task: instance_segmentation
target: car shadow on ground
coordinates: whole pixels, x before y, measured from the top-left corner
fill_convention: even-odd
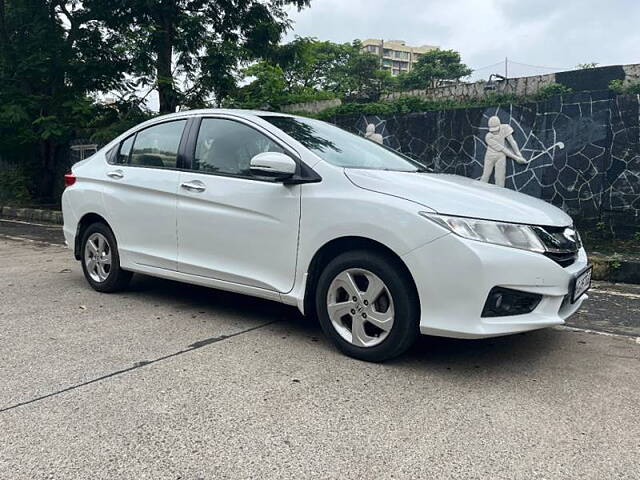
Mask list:
[[[504,370],[506,363],[510,369],[525,370],[534,368],[536,361],[546,356],[550,350],[560,349],[569,337],[554,329],[547,329],[537,331],[486,339],[466,340],[427,336],[420,336],[414,346],[405,355],[384,363],[389,367],[402,369],[406,367],[413,368],[420,364],[452,373],[480,368],[484,371],[493,369]],[[259,320],[263,322],[276,321],[287,330],[287,342],[296,339],[317,341],[329,354],[336,351],[332,344],[326,339],[316,319],[301,315],[296,308],[275,302],[239,294],[199,286],[136,274],[126,295],[146,299],[150,302],[174,304],[177,310],[196,309],[213,315],[224,314],[240,315],[252,320]]]

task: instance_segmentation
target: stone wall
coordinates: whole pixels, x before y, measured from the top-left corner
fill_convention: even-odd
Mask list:
[[[485,140],[488,118],[496,114],[503,124],[509,124],[514,130],[514,137],[523,155],[530,163],[522,166],[508,159],[506,187],[546,200],[562,208],[583,224],[605,222],[620,233],[633,234],[640,230],[640,95],[616,96],[609,91],[577,93],[534,103],[496,107],[463,109],[385,116],[344,115],[335,117],[332,121],[344,128],[363,135],[368,123],[375,124],[377,133],[382,134],[385,144],[414,158],[437,172],[456,174],[478,179],[481,175],[486,148]],[[546,150],[561,141],[565,147]]]
[[[513,94],[520,97],[533,95],[541,88],[552,83],[558,83],[566,86],[576,91],[590,91],[607,89],[610,81],[618,79],[623,81],[624,87],[640,81],[640,64],[630,64],[569,71],[537,76],[511,78],[495,84],[495,92],[502,94]],[[443,100],[450,99],[465,100],[483,98],[486,94],[485,88],[487,84],[483,82],[463,83],[427,90],[414,90],[394,93],[382,96],[381,100],[391,100],[408,96],[414,96],[431,100]]]
[[[415,90],[391,93],[381,97],[382,101],[391,100],[403,97],[414,96],[430,100],[445,100],[449,99],[464,100],[483,98],[486,94],[485,87],[487,82],[477,82],[473,83],[463,83],[427,90]],[[526,96],[535,94],[540,88],[555,82],[555,74],[509,79],[504,82],[497,83],[495,92],[503,94],[511,93],[520,96]]]
[[[337,98],[326,100],[320,100],[312,101],[301,103],[291,104],[281,107],[281,111],[286,112],[295,112],[318,113],[326,109],[336,107],[342,104],[341,100]]]

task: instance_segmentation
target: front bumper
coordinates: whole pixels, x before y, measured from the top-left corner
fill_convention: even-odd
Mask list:
[[[425,334],[458,338],[482,338],[504,335],[564,324],[565,319],[574,313],[586,298],[585,294],[572,305],[568,298],[572,278],[588,265],[585,250],[581,249],[575,262],[565,269],[552,260],[538,253],[464,239],[454,234],[449,234],[402,256],[415,281],[421,305],[420,332]],[[519,315],[483,318],[481,314],[490,289],[497,286],[543,295],[541,301],[531,313]]]

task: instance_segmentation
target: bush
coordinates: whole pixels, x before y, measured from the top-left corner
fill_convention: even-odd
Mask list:
[[[480,99],[475,99],[463,101],[457,100],[432,100],[414,96],[408,96],[385,102],[357,103],[345,103],[337,107],[331,108],[318,113],[314,117],[326,120],[330,119],[336,115],[388,115],[443,110],[500,105],[504,105],[517,102],[522,100],[511,94],[497,94],[492,92]]]
[[[618,94],[640,94],[640,82],[636,82],[628,85],[625,88],[623,80],[613,80],[609,82],[608,86],[610,90]]]
[[[546,100],[553,96],[560,95],[565,95],[573,92],[574,91],[570,88],[558,83],[551,83],[541,88],[533,95],[533,99],[537,101],[541,101]]]
[[[611,80],[608,85],[608,86],[610,90],[616,92],[614,93],[622,94],[624,90],[623,84],[622,80],[617,79],[615,80]]]
[[[16,168],[0,169],[0,204],[9,203],[13,205],[22,205],[30,202],[31,198],[27,186],[29,182],[28,177],[24,172]]]
[[[293,94],[283,94],[279,96],[274,96],[270,98],[268,102],[263,98],[246,95],[240,98],[232,99],[223,102],[223,106],[227,108],[241,108],[250,109],[277,110],[286,105],[315,101],[330,100],[338,97],[333,93],[326,91],[316,91],[312,89]]]
[[[315,91],[313,92],[308,92],[297,94],[290,94],[282,96],[278,100],[278,105],[281,106],[292,104],[300,103],[304,103],[314,101],[330,100],[336,98],[336,95],[331,92],[323,91]]]

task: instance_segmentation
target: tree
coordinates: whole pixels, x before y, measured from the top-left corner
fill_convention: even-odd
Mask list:
[[[179,105],[196,105],[204,102],[212,92],[219,101],[235,88],[234,70],[245,61],[267,54],[290,25],[285,8],[290,4],[300,9],[308,5],[311,0],[228,0],[222,1],[190,0],[86,0],[82,3],[93,16],[107,27],[111,44],[120,46],[130,63],[130,72],[137,80],[139,86],[158,89],[161,113],[174,112]]]
[[[49,202],[53,200],[56,179],[62,178],[59,165],[65,153],[68,140],[75,134],[78,126],[92,117],[92,101],[90,93],[111,89],[123,81],[123,64],[117,52],[104,42],[100,26],[88,20],[79,2],[48,0],[0,0],[0,156],[17,165],[32,178],[27,186],[32,197]]]
[[[268,109],[274,106],[278,103],[278,99],[287,93],[285,88],[286,82],[283,72],[279,65],[274,65],[265,61],[261,61],[247,68],[243,71],[244,75],[255,78],[252,82],[236,91],[235,98],[239,102],[245,107],[263,109]]]
[[[384,92],[392,90],[395,80],[388,71],[380,70],[378,57],[363,51],[359,42],[340,44],[308,38],[297,38],[291,42],[272,49],[267,59],[257,63],[244,70],[245,80],[251,80],[248,84],[238,90],[234,96],[238,103],[247,106],[276,106],[286,101],[287,96],[296,98],[305,97],[339,96],[351,99],[375,100]]]
[[[458,80],[471,74],[472,70],[461,62],[461,58],[459,53],[453,50],[445,50],[435,49],[420,55],[417,63],[410,72],[401,75],[399,81],[402,87],[406,89],[418,89],[435,88],[442,85],[445,81]]]
[[[336,67],[329,77],[330,87],[348,99],[359,100],[377,100],[381,93],[391,91],[396,81],[389,71],[381,70],[378,56],[363,51],[358,41],[349,46],[346,62]]]

